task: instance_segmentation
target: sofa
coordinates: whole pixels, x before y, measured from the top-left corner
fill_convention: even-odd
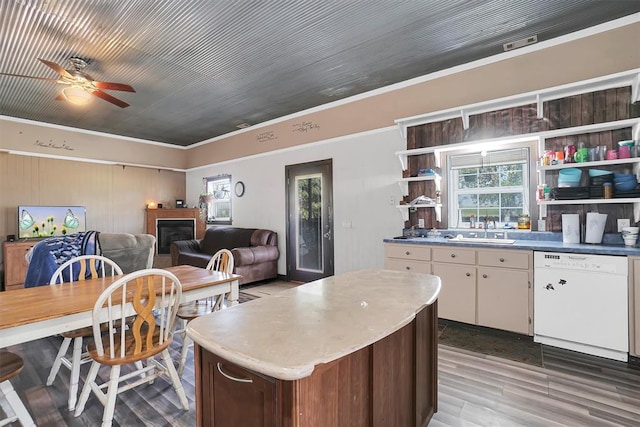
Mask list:
[[[28,265],[25,274],[24,287],[30,287],[47,285],[52,275],[61,263],[73,257],[85,254],[100,254],[115,261],[125,274],[152,267],[154,258],[155,236],[147,234],[107,233],[91,231],[70,235],[66,237],[57,237],[41,240],[37,243],[24,255]],[[64,238],[65,244],[60,240]]]
[[[103,257],[104,256],[111,259],[118,264],[125,274],[147,268],[151,268],[153,265],[155,244],[156,238],[152,235],[148,234],[104,233],[100,232],[98,238]]]
[[[170,244],[171,262],[172,266],[186,264],[205,268],[213,254],[221,249],[229,249],[233,253],[235,266],[234,273],[243,276],[238,283],[241,285],[277,277],[277,266],[279,255],[279,250],[277,244],[277,233],[271,230],[235,227],[231,226],[212,226],[206,230],[204,237],[199,239],[175,241]]]

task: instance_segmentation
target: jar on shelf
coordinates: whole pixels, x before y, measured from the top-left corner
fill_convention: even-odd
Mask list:
[[[530,229],[531,226],[529,214],[521,214],[518,217],[517,229]]]

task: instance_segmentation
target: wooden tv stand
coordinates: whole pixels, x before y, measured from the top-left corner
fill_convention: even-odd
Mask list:
[[[4,285],[4,291],[24,288],[24,282],[28,266],[25,257],[26,254],[39,240],[20,240],[12,242],[3,242]]]

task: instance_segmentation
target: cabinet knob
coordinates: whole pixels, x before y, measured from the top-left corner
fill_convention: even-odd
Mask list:
[[[405,267],[406,270],[410,270],[410,267],[408,266]]]
[[[455,254],[451,254],[451,258],[455,258]]]
[[[500,262],[504,262],[506,260],[504,258],[500,258],[499,260]]]
[[[468,271],[466,274],[467,277],[470,277],[471,275]]]
[[[487,274],[483,274],[482,276],[483,278],[487,278],[489,276]]]
[[[410,255],[410,252],[408,251],[407,250],[405,254],[407,255]]]

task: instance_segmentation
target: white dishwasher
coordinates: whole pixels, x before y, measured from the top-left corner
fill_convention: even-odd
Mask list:
[[[621,361],[627,361],[629,348],[628,341],[628,261],[626,256],[614,256],[544,252],[534,252],[534,341],[540,343]]]

